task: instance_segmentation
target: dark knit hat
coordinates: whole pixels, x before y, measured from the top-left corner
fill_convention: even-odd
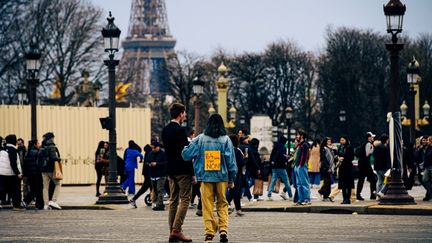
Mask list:
[[[44,136],[43,134],[44,140],[49,140],[55,137],[53,133],[51,132],[46,133]]]

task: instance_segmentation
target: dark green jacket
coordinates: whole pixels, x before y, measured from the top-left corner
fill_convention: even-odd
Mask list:
[[[47,161],[45,164],[40,162],[39,161],[39,165],[41,165],[41,172],[47,172],[52,173],[54,170],[54,165],[55,161],[60,161],[60,155],[58,150],[52,139],[51,139],[47,141],[43,141],[42,146],[42,147],[39,152],[42,153],[42,156],[39,156],[39,159],[45,159],[47,155]]]

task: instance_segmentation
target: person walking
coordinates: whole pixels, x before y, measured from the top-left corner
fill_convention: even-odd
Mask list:
[[[380,138],[380,143],[377,143],[374,149],[373,155],[374,157],[374,170],[376,171],[377,177],[377,184],[376,189],[378,198],[379,197],[383,195],[379,193],[382,189],[386,172],[391,168],[390,153],[390,151],[388,147],[388,141],[389,139],[387,134],[383,134]]]
[[[427,201],[431,200],[432,196],[432,136],[429,136],[427,140],[427,146],[425,150],[424,161],[423,183],[423,185],[426,190],[426,194],[424,198],[423,197],[423,201]]]
[[[354,158],[354,152],[351,146],[349,141],[346,137],[342,136],[340,139],[340,146],[338,152],[338,163],[340,163],[339,169],[338,180],[338,187],[341,191],[342,189],[343,201],[341,204],[350,204],[351,202],[350,200],[351,192],[354,187],[354,180],[352,172],[353,170],[353,166],[352,162]]]
[[[234,148],[226,132],[222,118],[219,114],[214,114],[210,116],[203,134],[201,134],[192,141],[182,152],[183,159],[188,160],[194,159],[194,168],[197,176],[197,180],[201,182],[201,196],[203,211],[203,217],[205,236],[204,243],[212,242],[215,234],[219,231],[220,235],[220,242],[228,242],[228,203],[226,197],[226,192],[228,187],[232,189],[234,187],[234,183],[238,169],[236,165]],[[216,220],[213,213],[213,207],[216,202],[216,209],[219,220]]]
[[[332,150],[332,140],[327,137],[323,139],[323,140],[320,147],[321,151],[320,152],[320,176],[323,181],[323,183],[321,187],[318,191],[318,192],[322,197],[324,202],[325,201],[334,201],[329,197],[331,190],[331,177],[334,171],[334,154]]]
[[[54,142],[54,134],[51,132],[47,132],[43,137],[42,146],[39,152],[38,157],[38,162],[40,166],[42,174],[43,182],[43,191],[44,209],[47,210],[51,208],[58,209],[60,210],[61,208],[57,202],[59,197],[61,184],[61,180],[54,178],[54,168],[55,162],[61,163],[58,149]],[[50,182],[53,182],[55,186],[53,195],[51,200],[49,200],[49,190]]]
[[[285,186],[284,191],[279,195],[285,200],[287,200],[286,192],[288,192],[289,198],[293,197],[290,183],[289,182],[287,173],[286,168],[288,164],[287,151],[285,147],[286,141],[287,143],[287,138],[283,136],[280,136],[277,142],[274,143],[272,151],[270,157],[270,161],[272,168],[272,175],[270,184],[267,196],[269,201],[272,201],[272,193],[277,180],[277,179],[281,179]]]
[[[43,192],[43,184],[42,175],[38,163],[39,144],[37,140],[30,140],[28,144],[28,151],[24,158],[23,169],[23,174],[27,179],[30,189],[26,196],[24,198],[24,202],[26,206],[30,204],[35,199],[35,205],[37,209],[44,209]]]
[[[169,181],[170,199],[168,217],[169,227],[170,231],[169,242],[176,242],[180,241],[187,242],[192,242],[192,239],[184,235],[182,231],[182,226],[189,206],[191,195],[191,185],[196,183],[192,161],[183,159],[181,154],[184,147],[189,144],[185,129],[180,125],[186,118],[186,110],[184,105],[179,103],[175,103],[170,106],[169,110],[171,119],[170,123],[163,128],[162,135],[162,140],[167,156],[167,173]]]
[[[19,160],[16,146],[17,142],[17,138],[15,134],[11,134],[5,137],[6,143],[1,149],[0,152],[0,193],[3,195],[7,193],[12,199],[13,210],[24,210],[21,204],[21,181],[23,177]]]
[[[100,187],[101,181],[103,176],[103,172],[102,172],[104,165],[102,161],[103,158],[108,147],[108,143],[104,142],[105,141],[100,141],[95,152],[95,169],[97,177],[96,182],[96,197],[99,197],[101,194],[99,189]],[[106,143],[106,147],[105,145]]]
[[[360,146],[359,151],[358,167],[359,171],[359,176],[357,185],[357,189],[356,196],[357,200],[363,201],[364,199],[361,194],[366,177],[370,184],[370,199],[375,201],[376,197],[376,178],[371,165],[371,157],[373,154],[374,148],[373,144],[375,136],[372,132],[367,132],[366,137],[367,141]]]
[[[307,139],[308,138],[307,134],[303,129],[298,130],[296,135],[296,139],[298,143],[298,147],[296,152],[295,165],[294,170],[297,189],[298,195],[298,200],[296,205],[307,205],[311,203],[310,194],[310,185],[308,173],[309,146]]]
[[[18,138],[17,141],[17,150],[18,156],[20,163],[21,168],[23,168],[24,158],[27,152],[27,148],[26,148],[24,140],[22,138]],[[24,176],[22,180],[22,191],[23,197],[24,199],[29,191],[29,185],[27,181],[27,177]]]
[[[127,188],[128,189],[128,193],[131,198],[135,195],[135,171],[138,167],[137,158],[140,158],[140,162],[142,163],[144,158],[144,156],[139,152],[140,148],[133,140],[130,140],[128,144],[130,146],[124,151],[125,171],[127,176],[121,187],[125,192]]]
[[[149,173],[152,185],[152,188],[154,188],[156,205],[153,208],[154,211],[163,211],[165,208],[164,203],[163,205],[164,188],[166,177],[166,164],[167,164],[165,151],[161,150],[161,144],[157,141],[152,141],[151,145],[152,145],[153,149],[148,155],[147,165],[149,168]]]
[[[320,153],[321,149],[320,144],[320,140],[316,138],[313,143],[310,150],[310,154],[308,166],[308,172],[310,180],[311,187],[315,186],[314,185],[318,187],[320,184],[321,179],[320,178]]]
[[[242,168],[245,167],[246,164],[244,160],[244,156],[242,152],[239,148],[239,137],[236,135],[230,135],[229,137],[234,147],[234,151],[236,160],[237,172],[236,178],[234,182],[234,186],[233,188],[229,190],[227,198],[228,203],[230,204],[233,199],[236,211],[236,215],[238,216],[242,216],[245,214],[242,212],[241,201],[241,196],[242,182],[243,172]]]
[[[152,150],[152,146],[148,144],[143,147],[145,153],[144,156],[144,161],[143,165],[142,174],[144,177],[144,181],[141,187],[135,195],[129,202],[130,203],[132,207],[137,208],[136,201],[139,197],[145,193],[150,187],[150,189],[152,188],[148,165],[149,159],[149,154]]]

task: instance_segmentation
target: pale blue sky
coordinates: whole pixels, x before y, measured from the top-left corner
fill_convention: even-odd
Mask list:
[[[171,33],[177,40],[176,49],[189,51],[201,55],[209,56],[218,48],[223,48],[230,52],[241,53],[245,51],[261,51],[271,42],[281,39],[290,39],[296,41],[303,50],[316,52],[324,47],[326,27],[330,25],[334,27],[345,26],[371,29],[384,33],[386,28],[383,6],[389,0],[166,0],[169,24]],[[407,7],[404,19],[404,33],[414,37],[421,33],[432,33],[432,0],[401,0]],[[106,15],[111,11],[116,19],[115,22],[122,31],[122,38],[126,38],[130,14],[131,0],[89,0],[106,10]]]

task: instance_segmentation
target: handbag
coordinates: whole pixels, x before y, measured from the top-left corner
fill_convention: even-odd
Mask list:
[[[262,196],[263,194],[263,180],[259,179],[255,179],[255,181],[253,191],[253,195],[258,196]]]
[[[53,178],[56,180],[62,180],[63,178],[62,170],[62,166],[60,162],[59,161],[55,161],[54,165]]]
[[[275,193],[279,193],[280,187],[281,182],[279,178],[276,181],[275,185],[273,189],[274,194]],[[270,174],[268,178],[267,191],[269,191],[271,182],[272,181],[272,177]]]

